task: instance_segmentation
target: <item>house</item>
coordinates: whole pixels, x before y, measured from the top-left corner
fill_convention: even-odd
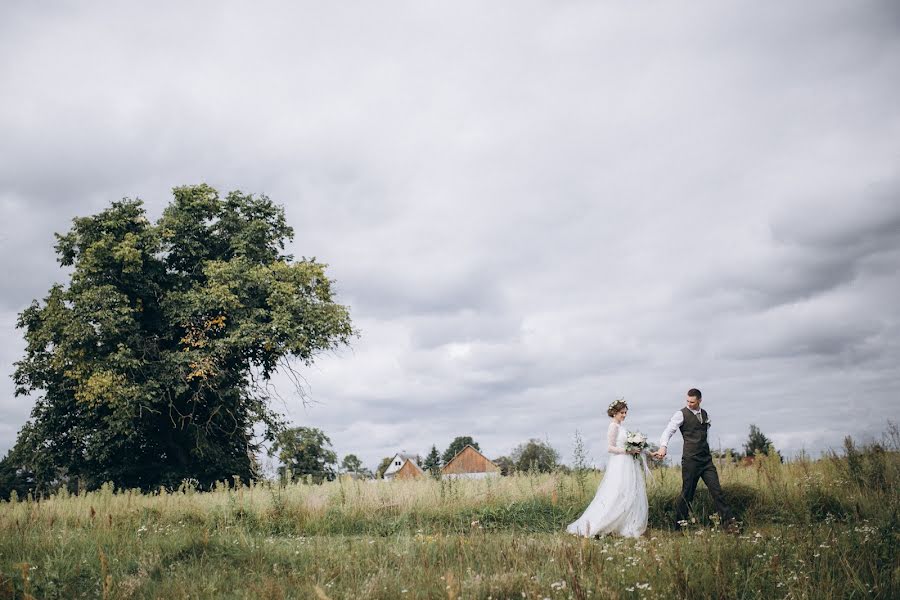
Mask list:
[[[406,453],[402,451],[393,457],[390,464],[383,474],[383,479],[390,480],[395,478],[404,479],[415,478],[421,476],[425,476],[424,472],[417,463],[417,456],[415,455]]]
[[[447,479],[461,478],[478,479],[499,476],[501,475],[501,468],[488,459],[471,445],[467,445],[450,460],[441,470],[442,478]]]
[[[407,459],[403,464],[399,470],[395,472],[391,478],[395,480],[406,479],[415,479],[427,476],[424,472],[415,461],[411,459]]]

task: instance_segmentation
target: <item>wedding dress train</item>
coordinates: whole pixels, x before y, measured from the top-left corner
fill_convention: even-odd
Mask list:
[[[612,533],[627,537],[640,537],[647,528],[648,505],[642,461],[625,452],[625,443],[626,431],[614,420],[608,427],[608,449],[610,456],[606,471],[593,499],[582,515],[567,527],[568,532],[577,535],[587,537]]]

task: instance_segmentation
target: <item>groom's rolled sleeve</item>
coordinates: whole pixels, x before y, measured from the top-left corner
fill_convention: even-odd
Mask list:
[[[667,447],[670,439],[674,433],[682,424],[684,418],[682,413],[680,410],[675,412],[666,428],[665,429],[660,439],[660,447]]]

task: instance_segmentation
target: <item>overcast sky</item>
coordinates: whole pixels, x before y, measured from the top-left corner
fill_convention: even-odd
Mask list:
[[[362,335],[350,350],[324,357],[306,374],[311,405],[305,408],[288,383],[279,379],[285,410],[295,423],[324,428],[339,455],[356,452],[370,468],[395,451],[443,450],[456,435],[472,435],[490,458],[505,454],[530,437],[546,438],[570,462],[574,431],[582,431],[595,464],[605,463],[606,405],[619,396],[630,402],[628,425],[657,438],[690,387],[702,388],[714,445],[740,447],[754,422],[786,453],[840,446],[843,436],[876,437],[900,414],[900,6],[890,1],[744,2],[414,2],[4,3],[0,9],[0,317],[0,454],[11,446],[33,400],[14,397],[10,375],[24,348],[15,315],[66,275],[55,263],[53,233],[123,197],[141,197],[156,219],[177,185],[206,182],[220,189],[263,193],[284,206],[297,235],[291,251],[323,260]]]

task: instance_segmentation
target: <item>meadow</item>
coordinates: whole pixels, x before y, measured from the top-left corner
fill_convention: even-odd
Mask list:
[[[896,435],[883,444],[848,445],[842,453],[782,463],[773,455],[746,466],[722,462],[719,469],[725,492],[744,524],[739,535],[718,529],[709,498],[701,484],[689,528],[677,532],[671,527],[680,480],[678,467],[657,468],[649,485],[650,525],[647,535],[639,540],[574,538],[562,531],[587,505],[602,474],[596,472],[524,473],[492,480],[334,481],[322,485],[224,482],[204,493],[186,484],[177,490],[149,493],[111,488],[76,494],[61,491],[44,499],[18,498],[0,504],[0,598],[466,598],[479,599],[688,598],[900,598],[900,526],[898,489],[900,458]]]

